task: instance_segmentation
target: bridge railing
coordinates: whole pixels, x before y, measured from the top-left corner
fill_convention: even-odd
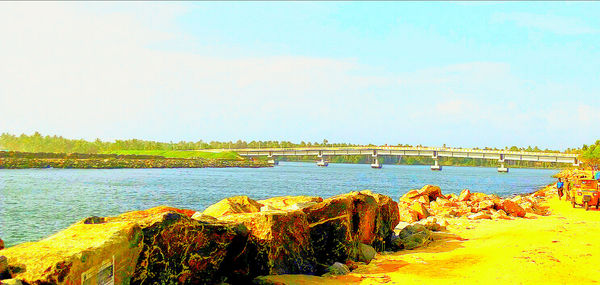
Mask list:
[[[556,156],[574,158],[578,157],[578,154],[559,153],[551,152],[530,152],[518,151],[496,150],[473,149],[455,148],[431,147],[405,147],[383,146],[370,147],[364,146],[358,147],[315,147],[293,148],[257,148],[235,149],[228,149],[226,150],[241,152],[253,152],[276,151],[312,151],[359,150],[397,150],[410,151],[414,150],[421,151],[438,151],[461,152],[468,152],[498,154],[512,154],[517,155],[540,156]]]

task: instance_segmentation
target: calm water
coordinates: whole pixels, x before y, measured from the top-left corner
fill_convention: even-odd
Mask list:
[[[473,191],[498,194],[502,196],[530,192],[553,181],[551,177],[558,170],[522,169],[511,169],[509,174],[498,174],[495,168],[445,167],[441,172],[430,171],[428,166],[407,166],[385,165],[383,169],[372,169],[367,165],[343,164],[331,164],[325,168],[316,167],[314,163],[283,162],[275,168],[249,169],[234,168],[214,169],[109,169],[105,170],[53,169],[0,170],[0,236],[8,246],[27,241],[34,241],[49,235],[83,218],[94,215],[105,216],[162,205],[201,210],[223,198],[235,195],[246,195],[256,199],[287,195],[313,195],[326,197],[355,190],[367,189],[388,195],[396,200],[408,190],[421,187],[427,183],[441,186],[443,193],[458,193],[466,187]]]

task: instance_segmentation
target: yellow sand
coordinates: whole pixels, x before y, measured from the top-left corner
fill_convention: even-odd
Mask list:
[[[303,276],[281,276],[278,281],[283,281],[287,284],[383,284],[568,284],[587,284],[600,282],[600,212],[594,209],[587,212],[581,208],[572,209],[570,203],[552,198],[547,203],[553,213],[549,216],[539,216],[528,214],[525,219],[503,220],[487,220],[471,221],[464,219],[457,219],[448,229],[447,233],[437,234],[437,240],[424,248],[384,255],[379,255],[368,265],[361,266],[348,275],[335,278],[326,278]]]

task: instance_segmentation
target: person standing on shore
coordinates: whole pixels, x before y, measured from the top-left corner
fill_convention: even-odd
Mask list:
[[[559,178],[557,183],[556,185],[558,192],[559,199],[560,201],[563,195],[563,189],[564,183],[563,183],[561,178]]]

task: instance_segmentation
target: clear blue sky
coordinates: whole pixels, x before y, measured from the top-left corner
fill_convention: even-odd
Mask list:
[[[600,2],[469,2],[457,3],[435,2],[227,2],[39,3],[4,3],[0,4],[0,34],[3,38],[0,47],[0,132],[57,134],[72,138],[101,139],[139,138],[166,141],[193,140],[272,140],[349,142],[353,143],[446,145],[468,147],[528,145],[559,149],[591,143],[600,138],[600,19]]]

